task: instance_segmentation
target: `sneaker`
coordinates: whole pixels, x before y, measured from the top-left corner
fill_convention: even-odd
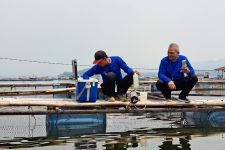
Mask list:
[[[185,97],[179,97],[179,100],[184,101],[186,103],[190,103],[190,100]]]
[[[115,102],[116,101],[114,97],[112,95],[111,97],[107,97],[107,101],[110,102]]]
[[[126,94],[118,94],[117,97],[118,101],[120,101],[124,102],[128,101]]]

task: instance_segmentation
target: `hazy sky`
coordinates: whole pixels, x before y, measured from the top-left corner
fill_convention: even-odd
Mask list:
[[[168,45],[172,42],[177,42],[181,48],[181,54],[186,55],[197,69],[196,62],[212,60],[224,59],[225,55],[225,0],[0,0],[0,47],[1,57],[5,57],[55,62],[70,63],[72,59],[77,58],[80,64],[91,64],[94,52],[99,49],[105,49],[109,55],[120,55],[130,66],[150,68],[157,68],[162,57],[166,55]],[[30,75],[34,74],[41,75],[56,75],[66,70],[70,71],[71,67],[67,66],[40,64],[14,61],[0,60],[1,76],[22,75]]]

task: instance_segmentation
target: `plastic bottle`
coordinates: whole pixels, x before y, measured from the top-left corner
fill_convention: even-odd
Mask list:
[[[186,60],[182,60],[182,65],[181,72],[183,72],[183,69],[187,67],[187,63]],[[184,76],[186,77],[187,75],[185,72]]]
[[[183,70],[186,66],[187,68],[187,64],[186,60],[182,60],[182,68]]]

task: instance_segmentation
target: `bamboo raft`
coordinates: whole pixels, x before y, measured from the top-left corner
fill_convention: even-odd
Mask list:
[[[14,110],[8,109],[0,110],[0,115],[26,115],[31,114],[35,115],[48,114],[65,114],[100,113],[138,113],[161,112],[175,112],[198,111],[225,111],[225,101],[222,97],[214,100],[193,100],[189,103],[182,102],[176,100],[171,102],[165,101],[159,93],[154,93],[148,92],[148,101],[144,102],[139,102],[136,104],[132,104],[129,102],[123,102],[119,101],[113,102],[108,102],[103,100],[99,100],[95,103],[79,103],[70,99],[52,99],[30,98],[0,98],[0,107],[13,107],[17,108],[20,106],[25,106],[29,108],[29,110]],[[50,89],[36,90],[22,90],[0,91],[0,96],[9,96],[32,95],[41,95],[52,94],[69,93],[67,92],[73,93],[75,89],[75,84],[71,82],[65,83],[0,83],[0,87],[26,87],[49,86],[65,86],[69,88]],[[189,96],[225,96],[221,94],[207,94],[193,93]],[[140,81],[140,85],[147,84],[155,84],[156,81]],[[213,83],[225,83],[225,81],[199,81],[206,83],[212,82]],[[43,109],[35,110],[30,110],[31,107],[38,107]],[[177,95],[175,92],[173,95]]]
[[[192,111],[190,112],[197,111],[225,111],[225,100],[222,99],[218,100],[193,100],[189,103],[178,101],[174,101],[170,102],[161,100],[148,100],[145,102],[139,102],[136,104],[132,104],[129,102],[123,102],[119,101],[113,102],[108,102],[103,100],[99,100],[94,103],[79,103],[75,101],[66,99],[52,99],[30,98],[21,98],[17,99],[13,98],[0,98],[0,107],[11,107],[28,106],[29,110],[0,110],[0,115],[26,115],[30,114],[34,115],[53,114],[78,114],[109,113],[140,113],[163,112],[183,112]],[[42,109],[29,109],[32,107],[42,107]],[[49,109],[43,109],[43,106],[47,107]]]

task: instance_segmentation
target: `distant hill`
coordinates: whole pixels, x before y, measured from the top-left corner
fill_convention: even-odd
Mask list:
[[[68,71],[64,71],[63,73],[58,75],[58,78],[61,79],[72,79],[73,77],[73,73]],[[78,71],[78,76],[80,76],[84,74],[88,69],[83,69]]]
[[[213,60],[207,61],[197,62],[193,62],[192,65],[196,68],[194,69],[203,70],[212,70],[216,68],[218,68],[224,66],[225,66],[225,59],[221,59],[219,60]]]
[[[78,74],[79,76],[83,75],[89,68],[84,69],[80,70],[79,69]]]

